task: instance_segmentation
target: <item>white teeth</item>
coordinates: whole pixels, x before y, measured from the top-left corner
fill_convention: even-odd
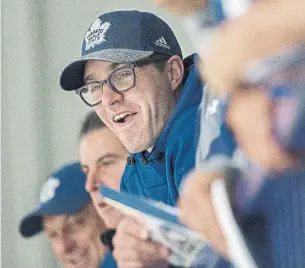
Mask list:
[[[132,114],[129,112],[125,112],[127,113],[122,113],[118,115],[117,115],[112,119],[116,122],[117,122],[122,119],[126,116]]]

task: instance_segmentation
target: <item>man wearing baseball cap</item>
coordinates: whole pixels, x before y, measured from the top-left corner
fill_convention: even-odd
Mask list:
[[[27,238],[44,231],[50,240],[53,250],[55,254],[65,268],[87,267],[89,268],[106,267],[112,268],[117,266],[107,248],[100,241],[100,235],[105,229],[105,225],[96,212],[93,206],[89,195],[85,189],[85,175],[82,171],[79,162],[75,162],[66,165],[57,170],[50,175],[44,184],[41,190],[38,206],[23,218],[20,225],[20,232],[22,236]]]
[[[196,149],[195,126],[197,122],[197,112],[202,94],[202,84],[194,67],[195,55],[183,59],[180,46],[170,27],[161,19],[150,13],[131,10],[106,13],[98,17],[89,28],[83,41],[81,57],[73,61],[64,68],[60,78],[60,84],[63,89],[69,91],[75,91],[88,106],[95,107],[96,112],[108,128],[116,134],[126,148],[131,154],[128,159],[121,183],[120,190],[162,202],[169,205],[175,205],[179,195],[180,182],[186,173],[194,166]],[[115,246],[114,255],[120,267],[143,267],[149,264],[156,267],[161,267],[159,259],[168,259],[168,250],[150,241],[143,239],[142,232],[145,228],[132,219],[125,219],[119,224],[114,241]]]

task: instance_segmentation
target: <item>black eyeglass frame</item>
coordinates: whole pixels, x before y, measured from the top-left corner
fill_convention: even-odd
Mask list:
[[[144,60],[137,62],[131,63],[118,68],[112,71],[105,80],[99,81],[92,81],[79,88],[75,90],[75,93],[80,96],[84,103],[90,107],[94,107],[102,103],[102,99],[96,103],[95,104],[91,104],[86,101],[86,100],[82,95],[82,90],[86,89],[87,86],[93,83],[99,83],[103,91],[103,85],[106,84],[115,92],[118,94],[121,94],[126,92],[130,90],[134,87],[136,82],[135,67],[139,67],[145,65],[150,64],[157,61],[164,61],[169,59],[167,56],[166,58],[154,59],[150,59]],[[124,90],[120,91],[115,88],[114,85],[111,84],[110,80],[113,74],[117,73],[115,72],[130,66],[131,66],[133,73],[133,83],[131,86]]]

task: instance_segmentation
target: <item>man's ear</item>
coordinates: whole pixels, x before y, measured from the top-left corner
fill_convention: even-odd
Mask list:
[[[175,55],[176,56],[173,56],[167,61],[166,70],[172,90],[175,91],[181,84],[183,80],[184,74],[184,66],[183,61],[180,57]]]

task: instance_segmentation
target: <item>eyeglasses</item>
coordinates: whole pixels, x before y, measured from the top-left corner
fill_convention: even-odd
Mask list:
[[[116,69],[109,74],[106,80],[100,81],[93,81],[86,84],[78,89],[75,90],[75,93],[80,96],[80,98],[84,101],[87,106],[93,107],[98,105],[102,103],[103,89],[103,85],[106,84],[115,92],[119,94],[125,93],[134,87],[136,80],[134,68],[137,67],[149,64],[156,61],[167,60],[165,59],[155,59],[157,60],[151,59],[153,60],[148,60],[130,64],[124,66]]]

